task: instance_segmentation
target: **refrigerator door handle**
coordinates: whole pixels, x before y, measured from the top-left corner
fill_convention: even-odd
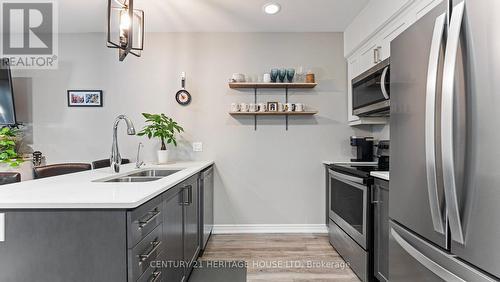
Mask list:
[[[390,99],[389,95],[386,88],[386,79],[387,73],[389,69],[389,66],[387,66],[383,71],[381,77],[380,86],[381,84],[381,90],[383,95],[386,100]]]
[[[438,276],[445,281],[467,282],[461,278],[457,276],[428,257],[426,256],[414,247],[397,233],[392,227],[390,232],[395,241],[410,255],[416,260],[423,266],[433,273]]]
[[[460,215],[455,177],[454,158],[454,143],[453,141],[454,131],[453,127],[454,123],[454,93],[455,71],[460,35],[462,22],[464,11],[464,2],[461,2],[453,8],[444,62],[442,90],[442,111],[441,130],[442,142],[441,147],[442,153],[444,190],[452,240],[463,245],[465,241]]]
[[[436,18],[430,51],[427,76],[425,122],[425,146],[427,181],[430,209],[434,230],[439,233],[444,235],[444,219],[439,200],[437,182],[435,140],[436,142],[435,132],[435,125],[436,119],[435,115],[436,103],[436,91],[440,52],[443,40],[443,36],[446,18],[446,14],[445,13]]]

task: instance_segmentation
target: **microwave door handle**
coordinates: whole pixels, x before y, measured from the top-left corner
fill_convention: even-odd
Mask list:
[[[436,18],[429,57],[427,82],[426,93],[425,124],[425,145],[426,167],[427,185],[432,222],[435,231],[444,235],[444,217],[443,217],[438,194],[436,166],[435,137],[435,127],[436,91],[440,52],[443,40],[444,27],[445,27],[446,14],[445,13]]]
[[[454,101],[454,93],[455,71],[462,22],[464,10],[464,2],[459,3],[453,9],[450,25],[444,62],[442,93],[442,110],[441,130],[442,142],[441,146],[442,154],[444,191],[452,240],[463,245],[465,241],[460,215],[455,177],[454,156],[454,142],[453,138],[454,134],[454,109],[453,105]]]
[[[381,90],[384,97],[387,101],[390,98],[387,91],[386,86],[386,79],[387,73],[389,69],[389,66],[387,66],[383,71],[381,77],[380,86],[381,84]]]

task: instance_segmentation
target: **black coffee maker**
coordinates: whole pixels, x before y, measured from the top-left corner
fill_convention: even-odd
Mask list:
[[[390,141],[388,140],[380,140],[377,146],[377,151],[376,155],[378,159],[378,170],[381,171],[389,171],[390,147]]]
[[[350,160],[353,162],[373,162],[374,160],[374,154],[373,150],[374,148],[374,144],[373,137],[361,137],[351,136],[350,139],[350,145],[356,147],[357,154],[356,152],[356,158]]]

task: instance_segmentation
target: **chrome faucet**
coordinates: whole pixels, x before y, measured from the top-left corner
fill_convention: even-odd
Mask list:
[[[143,145],[141,141],[138,146],[137,152],[136,163],[136,168],[138,169],[145,163],[141,160],[140,159],[140,151],[142,147],[143,149]]]
[[[113,129],[113,140],[111,153],[110,162],[112,169],[117,173],[119,172],[122,159],[119,152],[117,137],[117,130],[120,120],[124,120],[126,122],[127,128],[127,134],[130,135],[135,135],[135,130],[134,126],[132,122],[127,116],[123,115],[119,115],[115,120],[114,122]]]

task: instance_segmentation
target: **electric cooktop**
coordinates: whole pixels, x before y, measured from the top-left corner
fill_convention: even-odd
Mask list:
[[[370,172],[375,171],[386,171],[386,169],[384,170],[378,168],[380,167],[376,164],[367,165],[365,164],[361,165],[357,165],[354,163],[350,164],[333,164],[329,166],[332,170],[343,173],[347,174],[364,178],[370,177]]]

